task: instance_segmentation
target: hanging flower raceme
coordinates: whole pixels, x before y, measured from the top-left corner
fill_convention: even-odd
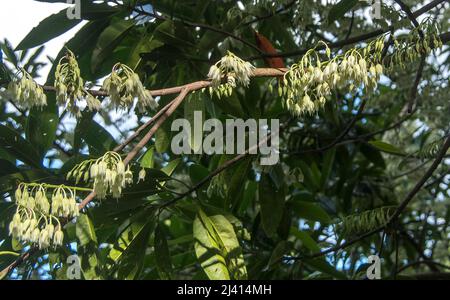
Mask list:
[[[398,38],[392,36],[394,44],[393,54],[387,60],[387,65],[390,70],[397,66],[404,68],[408,62],[410,63],[416,60],[423,55],[427,56],[431,53],[433,49],[440,48],[443,44],[439,35],[439,31],[435,22],[433,22],[431,18],[426,18],[419,26],[410,31],[406,37]]]
[[[47,98],[41,86],[36,83],[33,79],[31,75],[22,68],[20,71],[21,75],[20,79],[13,80],[9,83],[8,90],[12,97],[16,100],[18,105],[23,108],[28,109],[33,107],[37,107],[41,108],[47,105]]]
[[[17,206],[16,212],[9,226],[9,231],[12,236],[21,242],[34,244],[38,245],[40,249],[45,249],[52,245],[56,247],[62,245],[64,236],[58,217],[71,218],[79,216],[79,209],[76,200],[76,190],[80,188],[69,187],[62,185],[58,186],[46,184],[26,183],[20,183],[15,192],[15,199]],[[49,199],[46,195],[51,195]]]
[[[60,105],[65,106],[71,114],[77,117],[81,116],[80,102],[84,99],[86,100],[87,108],[90,111],[98,111],[101,105],[100,101],[88,92],[84,87],[84,82],[80,74],[80,70],[74,54],[69,49],[65,56],[61,58],[55,72],[55,81],[54,86],[56,90],[57,103]]]
[[[144,112],[149,108],[153,109],[157,108],[158,104],[153,98],[150,92],[145,89],[138,75],[130,68],[124,64],[118,63],[113,67],[111,75],[107,78],[105,80],[103,84],[103,88],[110,96],[112,106],[117,109],[131,109],[135,99],[137,98],[137,107],[140,112]]]
[[[231,52],[229,50],[227,55],[211,67],[207,76],[211,81],[210,93],[215,92],[219,99],[222,95],[227,96],[231,96],[233,88],[240,84],[246,87],[249,85],[251,76],[253,76],[255,67],[252,64],[241,59]],[[226,83],[222,83],[222,79],[226,79]]]
[[[87,160],[76,166],[68,173],[67,177],[68,179],[72,178],[78,181],[83,178],[86,182],[90,178],[93,182],[93,188],[99,199],[104,199],[109,193],[115,198],[120,198],[122,193],[122,189],[133,182],[133,175],[129,167],[126,167],[118,153],[112,151],[108,151],[100,158],[93,160]]]
[[[311,49],[304,55],[299,63],[292,65],[288,72],[284,75],[283,85],[279,85],[279,93],[284,99],[284,104],[287,109],[297,116],[314,113],[324,105],[332,93],[332,88],[347,89],[350,93],[356,88],[361,88],[365,87],[367,91],[371,91],[376,88],[379,79],[383,72],[383,68],[381,64],[381,54],[384,46],[383,37],[371,42],[366,48],[360,49],[350,49],[344,54],[331,58],[331,51],[324,42],[325,48],[326,60],[321,60],[318,52],[315,48]]]

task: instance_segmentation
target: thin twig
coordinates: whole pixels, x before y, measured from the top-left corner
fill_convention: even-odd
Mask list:
[[[305,151],[291,152],[288,154],[292,154],[297,155],[310,153],[323,152],[332,148],[335,146],[347,135],[354,125],[365,108],[366,102],[365,98],[360,105],[359,109],[355,115],[345,128],[334,141],[327,145],[323,147],[316,149],[305,150]]]
[[[411,88],[409,100],[408,105],[408,113],[411,113],[414,105],[416,101],[417,92],[420,81],[422,76],[426,58],[426,56],[422,54],[421,58],[413,85]]]

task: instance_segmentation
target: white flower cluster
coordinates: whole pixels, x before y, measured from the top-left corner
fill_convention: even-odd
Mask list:
[[[101,105],[100,101],[84,89],[84,82],[81,76],[79,67],[74,54],[69,49],[65,56],[61,58],[55,72],[55,81],[54,86],[56,90],[57,103],[60,105],[65,106],[71,114],[77,117],[81,116],[80,102],[85,98],[87,105],[87,109],[90,111],[98,111]]]
[[[112,106],[117,109],[118,108],[130,109],[134,103],[134,99],[137,98],[137,107],[141,113],[146,111],[149,108],[153,109],[157,108],[158,104],[153,98],[150,92],[145,89],[139,77],[132,69],[125,65],[118,63],[113,68],[111,75],[107,78],[105,80],[103,84],[103,89],[107,92],[110,97]]]
[[[47,191],[50,185],[42,184],[30,184],[20,183],[15,193],[15,200],[17,205],[17,209],[9,226],[10,235],[22,242],[37,244],[40,249],[45,249],[52,245],[56,247],[62,245],[64,236],[61,225],[57,217],[64,217],[71,218],[79,215],[79,211],[78,206],[75,200],[75,192],[71,189],[62,185],[53,187],[54,191],[50,202],[47,196]],[[54,224],[55,220],[56,226]]]
[[[381,53],[383,49],[383,40],[381,38],[373,42],[363,49],[350,49],[344,54],[330,59],[331,53],[330,49],[325,45],[326,54],[329,60],[321,61],[318,54],[315,49],[310,49],[302,58],[298,64],[294,64],[284,76],[283,84],[279,88],[279,93],[284,99],[286,108],[296,116],[307,114],[313,114],[325,104],[333,89],[338,88],[342,89],[347,88],[349,93],[355,89],[364,87],[369,91],[375,89],[379,80],[383,72],[383,68],[380,63],[381,59]]]
[[[394,66],[399,66],[404,68],[406,63],[409,63],[414,61],[423,55],[429,55],[433,49],[442,47],[443,43],[439,35],[439,31],[435,23],[431,21],[431,19],[427,18],[421,23],[419,27],[415,28],[404,38],[398,39],[392,36],[394,43],[394,53],[391,57],[390,61],[388,61],[388,65],[389,69],[393,69]]]
[[[47,105],[47,97],[43,91],[42,87],[35,82],[30,74],[23,69],[21,69],[21,80],[14,80],[9,83],[8,90],[12,97],[16,100],[18,105],[23,108],[28,109],[34,107],[42,107]]]
[[[222,95],[229,96],[232,94],[232,90],[236,87],[238,83],[246,87],[249,85],[251,76],[252,76],[255,68],[252,64],[241,59],[231,52],[228,51],[227,55],[221,58],[221,60],[211,67],[207,76],[211,81],[210,93],[216,92],[219,99]],[[226,79],[226,82],[222,84],[222,79]]]
[[[129,166],[126,167],[118,153],[111,151],[107,152],[101,157],[95,160],[88,160],[81,163],[74,167],[67,175],[67,179],[73,178],[77,180],[77,183],[82,177],[86,182],[90,178],[93,182],[93,188],[99,199],[104,199],[108,194],[112,194],[114,198],[120,198],[122,193],[122,189],[133,182],[133,175]]]

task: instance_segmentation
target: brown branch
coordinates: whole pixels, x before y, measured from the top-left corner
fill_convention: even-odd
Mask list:
[[[265,53],[255,45],[236,35],[225,30],[214,27],[210,25],[201,23],[197,23],[181,19],[178,19],[182,24],[191,27],[196,27],[219,33],[232,38],[244,44],[262,54],[262,53]],[[164,16],[134,8],[133,10],[138,13],[140,14],[149,16],[163,21],[172,20]]]
[[[164,112],[168,110],[168,108],[172,105],[174,101],[173,100],[170,102],[164,107],[147,122],[140,127],[129,137],[122,143],[116,147],[113,151],[117,152],[121,151],[129,144],[147,128],[155,122]]]
[[[419,27],[419,24],[414,15],[408,6],[400,0],[394,0],[400,7],[405,13],[410,20],[412,24],[416,27]]]
[[[393,26],[390,26],[385,29],[380,29],[344,40],[329,44],[328,47],[331,48],[340,48],[344,46],[353,44],[367,40],[388,32],[394,30]],[[282,57],[288,57],[299,56],[304,54],[310,49],[302,49],[282,53],[270,54],[268,53],[252,56],[244,59],[247,61],[277,56]],[[435,0],[412,13],[415,18],[427,12],[446,0]],[[439,35],[441,39],[444,43],[450,40],[450,32]],[[315,48],[318,50],[324,49],[324,46],[320,45]]]
[[[434,8],[440,4],[449,0],[435,0],[423,6],[414,12],[413,11],[413,16],[417,18],[419,16],[425,13]]]
[[[447,269],[450,269],[450,266],[448,266],[444,264],[438,262],[432,261],[419,260],[411,263],[409,263],[401,267],[397,272],[397,274],[398,274],[411,267],[417,266],[422,264],[426,264],[429,267],[431,265]],[[435,273],[434,271],[433,273]]]
[[[263,139],[256,145],[247,149],[244,153],[240,154],[224,163],[219,167],[207,176],[205,177],[190,189],[187,191],[179,195],[173,199],[167,202],[162,204],[159,208],[161,210],[170,206],[176,203],[192,193],[196,191],[213,178],[242,159],[249,155],[249,153],[263,144],[270,140],[273,133],[267,136]],[[274,133],[277,134],[279,133]]]
[[[159,96],[180,93],[177,97],[167,105],[160,110],[152,119],[142,126],[131,136],[125,141],[114,149],[114,151],[118,151],[122,150],[143,131],[152,124],[155,123],[148,133],[141,140],[128,154],[124,161],[125,164],[129,164],[149,141],[164,122],[176,109],[190,92],[196,91],[210,86],[211,82],[209,81],[198,81],[185,85],[152,91],[150,91],[153,96]],[[282,76],[288,69],[258,68],[254,70],[252,77],[273,77]],[[35,247],[32,248],[3,270],[0,274],[7,274],[12,270],[28,259],[39,250]],[[94,200],[96,195],[95,192],[90,192],[79,205],[80,210],[86,207],[90,202]],[[47,87],[47,90],[54,90],[54,87]],[[237,161],[243,157],[237,156],[235,161]],[[106,93],[102,95],[106,97]]]
[[[416,102],[416,98],[417,94],[418,86],[422,77],[424,67],[425,63],[426,57],[425,55],[422,55],[416,75],[416,77],[410,92],[410,95],[408,105],[408,110],[407,108],[408,113],[411,113],[415,102]]]
[[[422,177],[416,184],[412,190],[411,190],[400,204],[389,220],[388,224],[392,224],[399,216],[422,187],[426,182],[432,175],[435,170],[439,165],[446,154],[450,146],[450,133],[445,142],[442,146],[435,159],[433,163],[427,171]]]
[[[193,91],[199,90],[210,86],[210,81],[206,80],[200,81],[183,85],[172,87],[154,90],[148,90],[153,97],[164,96],[174,94],[178,94],[184,89],[188,87]],[[252,77],[273,77],[282,76],[289,69],[283,68],[278,69],[274,68],[256,68],[253,73]],[[103,97],[109,96],[104,90],[89,90],[88,92],[94,96]],[[49,91],[54,92],[55,88],[52,86],[41,86],[45,91]]]
[[[238,26],[247,26],[260,21],[270,18],[274,16],[282,13],[286,11],[291,7],[298,1],[296,0],[294,0],[292,1],[281,8],[272,13],[268,14],[264,16],[256,17],[252,20],[246,22]]]
[[[364,234],[356,238],[326,250],[315,253],[310,255],[293,257],[292,260],[296,260],[316,258],[343,249],[356,243],[383,230],[397,220],[398,217],[418,192],[437,167],[441,162],[446,153],[450,146],[450,134],[446,141],[440,150],[435,160],[432,165],[417,183],[411,191],[407,195],[390,218],[387,223]]]

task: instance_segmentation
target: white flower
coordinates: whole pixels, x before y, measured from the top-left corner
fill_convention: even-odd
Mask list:
[[[138,184],[140,181],[144,181],[146,176],[146,172],[144,168],[142,168],[139,173],[138,178]]]
[[[213,65],[212,67],[211,65],[208,75],[206,76],[212,80],[212,86],[214,86],[216,87],[220,85],[221,81],[221,72],[219,68],[215,65]]]
[[[62,231],[58,228],[54,234],[53,239],[53,245],[56,247],[61,246],[63,243],[64,235]]]
[[[49,247],[50,245],[50,238],[51,236],[47,228],[45,228],[40,232],[39,241],[38,239],[39,248],[41,249],[45,249]]]

